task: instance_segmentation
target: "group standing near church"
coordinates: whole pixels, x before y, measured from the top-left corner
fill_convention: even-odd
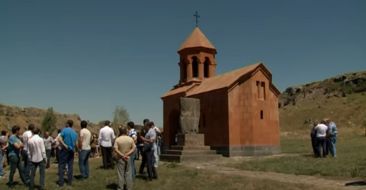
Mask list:
[[[96,149],[100,148],[102,156],[102,169],[116,169],[118,178],[118,189],[132,189],[134,180],[137,174],[136,170],[135,161],[141,157],[142,159],[139,169],[139,175],[145,175],[144,168],[147,168],[147,180],[158,179],[158,174],[157,170],[160,152],[159,137],[161,131],[156,127],[152,121],[145,119],[143,129],[139,132],[136,131],[135,124],[131,121],[126,124],[128,128],[120,126],[118,129],[118,138],[111,126],[111,122],[105,120],[104,125],[100,130],[98,138],[95,137],[87,127],[88,123],[84,120],[80,122],[81,129],[78,134],[73,128],[74,124],[73,120],[68,120],[63,128],[58,130],[57,136],[53,138],[48,131],[44,131],[42,136],[41,129],[30,123],[25,132],[21,135],[21,127],[16,125],[11,128],[12,134],[9,136],[5,130],[1,131],[0,142],[0,178],[4,177],[3,163],[6,157],[10,169],[7,185],[11,188],[15,186],[14,179],[14,173],[18,170],[20,178],[24,185],[28,186],[30,190],[34,189],[36,172],[39,169],[39,189],[45,189],[46,169],[50,167],[52,153],[56,156],[56,161],[58,164],[58,179],[57,184],[60,188],[66,184],[71,186],[74,178],[81,180],[87,180],[91,174],[89,164],[89,159],[92,154],[92,144],[96,142]],[[78,155],[78,160],[80,175],[75,177],[73,174],[74,155]],[[64,180],[65,173],[67,180]]]
[[[314,156],[317,157],[326,157],[330,153],[332,157],[336,157],[336,147],[337,137],[338,131],[335,122],[330,120],[331,119],[323,119],[321,122],[315,121],[311,130],[310,136],[311,138],[311,142]]]

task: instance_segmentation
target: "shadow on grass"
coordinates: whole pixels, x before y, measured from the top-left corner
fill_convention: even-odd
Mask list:
[[[10,188],[14,188],[21,185],[24,185],[16,181],[15,181],[11,184],[7,183],[7,186]]]
[[[111,189],[116,190],[118,188],[118,184],[114,183],[113,183],[106,185],[107,190],[108,189]]]
[[[357,181],[346,183],[345,186],[366,186],[366,181],[362,180],[363,181]]]
[[[68,184],[68,179],[66,178],[64,178],[64,184],[62,185],[67,184]],[[60,185],[61,185],[59,180],[57,180],[56,179],[55,184]]]
[[[83,178],[83,176],[81,175],[74,175],[74,178],[78,180],[84,179]]]
[[[41,186],[39,185],[34,185],[33,189],[34,188],[35,189],[42,190]]]
[[[314,154],[308,153],[304,154],[301,154],[302,157],[311,158],[315,158]]]
[[[139,174],[141,175],[136,175],[136,179],[140,179],[145,180],[148,178],[146,177],[148,176],[144,175]]]
[[[306,154],[301,154],[302,157],[309,158],[319,159],[324,158],[322,159],[327,158],[333,158],[329,155],[324,157],[316,157],[314,154],[310,153],[304,153]]]

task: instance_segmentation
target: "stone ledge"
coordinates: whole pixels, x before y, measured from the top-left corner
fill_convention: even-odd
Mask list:
[[[174,145],[170,147],[170,150],[210,150],[212,149],[208,146],[184,146],[178,145]]]
[[[162,155],[160,155],[160,160],[165,161],[180,162],[193,161],[197,162],[202,161],[207,161],[208,159],[212,160],[213,159],[217,159],[222,157],[221,155],[217,155],[215,150],[210,150],[212,149],[208,146],[204,146],[204,134],[179,134],[178,137],[178,145],[174,145],[164,150]]]
[[[254,145],[248,146],[242,145],[244,146],[237,145],[235,146],[221,146],[211,147],[217,151],[217,153],[221,154],[225,156],[257,156],[268,155],[279,154],[281,151],[280,146],[266,145]]]
[[[209,160],[213,160],[222,158],[222,156],[221,155],[213,154],[204,154],[186,155],[179,155],[167,154],[163,154],[160,156],[160,160],[162,161],[177,162],[190,162],[188,161],[203,162]]]
[[[190,150],[168,150],[164,152],[164,154],[179,155],[193,155],[202,154],[200,155],[205,154],[216,154],[216,151],[212,150],[192,150],[188,149]]]
[[[204,146],[204,134],[179,134],[177,135],[178,145],[185,146]]]

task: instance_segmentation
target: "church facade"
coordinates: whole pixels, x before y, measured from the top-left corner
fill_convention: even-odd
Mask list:
[[[188,97],[200,99],[200,110],[199,133],[205,134],[205,144],[225,156],[275,154],[280,152],[280,136],[278,102],[279,91],[272,83],[272,76],[269,70],[261,63],[252,64],[220,75],[216,75],[216,68],[217,64],[215,58],[217,50],[197,26],[191,34],[181,46],[178,51],[180,58],[179,64],[180,72],[180,78],[178,84],[162,96],[163,104],[164,146],[167,148],[175,143],[175,136],[179,132],[180,100],[181,97]]]

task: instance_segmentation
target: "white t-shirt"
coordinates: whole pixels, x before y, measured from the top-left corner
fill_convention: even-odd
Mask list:
[[[54,143],[54,141],[53,137],[49,136],[47,137],[49,138],[44,138],[44,141],[46,150],[51,150],[52,148],[52,143]]]
[[[326,132],[328,128],[325,124],[319,123],[321,124],[319,124],[315,127],[316,133],[316,137],[326,137]]]
[[[154,140],[155,142],[156,138],[156,132],[154,128],[150,128],[148,131],[148,133],[146,133],[145,138],[150,140]]]
[[[154,126],[153,128],[157,133],[161,133],[160,129],[158,127]]]
[[[82,145],[81,149],[84,150],[90,150],[91,148],[90,144],[91,140],[91,133],[88,129],[84,128],[80,130],[80,137]]]
[[[137,133],[135,129],[133,128],[129,130],[128,135],[130,137],[134,139],[135,142],[137,139]]]
[[[108,126],[106,126],[101,129],[100,129],[99,133],[99,137],[98,140],[100,145],[104,147],[112,147],[113,143],[112,142],[115,137],[115,136],[114,132],[112,128]]]
[[[28,150],[28,142],[29,140],[32,136],[33,135],[31,131],[29,130],[28,130],[24,132],[22,136],[24,147],[23,149],[26,151]]]
[[[38,163],[42,161],[42,160],[46,160],[46,152],[43,137],[42,139],[39,135],[35,135],[29,139],[28,144],[28,151],[29,157],[32,162]]]

